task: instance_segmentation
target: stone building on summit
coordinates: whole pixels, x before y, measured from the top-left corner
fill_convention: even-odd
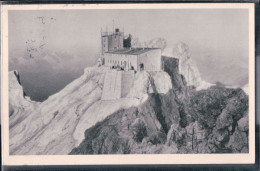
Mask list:
[[[119,31],[119,29],[115,29],[115,32],[101,32],[101,42],[102,46],[101,47],[102,54],[103,56],[105,52],[111,51],[119,49],[122,49],[123,47],[123,45],[124,33]]]
[[[128,38],[124,39],[124,33],[119,31],[119,29],[115,29],[115,32],[101,32],[101,46],[102,44],[101,52],[103,59],[103,64],[112,68],[120,68],[121,70],[130,71],[128,70],[140,71],[144,70],[149,71],[161,71],[162,67],[161,60],[161,49],[159,48],[144,48],[146,47],[132,48],[131,46],[131,42],[128,40],[132,41],[130,35]]]

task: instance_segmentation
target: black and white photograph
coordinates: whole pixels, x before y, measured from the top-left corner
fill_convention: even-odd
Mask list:
[[[254,6],[250,4],[227,4],[222,7],[217,5],[190,5],[181,7],[175,4],[164,4],[160,7],[155,5],[127,4],[121,6],[116,4],[104,5],[87,5],[13,5],[6,6],[4,33],[3,64],[2,78],[9,80],[3,83],[3,93],[8,101],[3,103],[2,115],[5,152],[11,163],[20,156],[35,159],[36,164],[41,162],[36,157],[72,157],[84,159],[84,157],[114,157],[120,163],[120,158],[137,156],[136,160],[148,156],[168,158],[166,163],[175,163],[179,155],[186,164],[188,157],[198,158],[198,163],[204,163],[199,157],[206,154],[211,155],[206,160],[216,155],[223,160],[215,160],[221,162],[244,160],[243,155],[247,156],[245,162],[254,162],[255,87],[254,40]],[[171,155],[176,158],[171,161]]]

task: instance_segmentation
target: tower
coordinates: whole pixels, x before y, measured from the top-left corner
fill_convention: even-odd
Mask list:
[[[117,28],[113,31],[115,32],[101,32],[101,53],[103,56],[104,52],[106,52],[111,51],[119,49],[121,49],[123,48],[123,44],[124,34],[123,32],[120,32],[119,28]]]

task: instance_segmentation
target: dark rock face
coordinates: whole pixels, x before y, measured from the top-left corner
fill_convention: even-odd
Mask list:
[[[137,108],[136,107],[125,110],[121,110],[108,117],[103,121],[97,124],[85,132],[85,140],[76,148],[74,148],[70,154],[109,154],[148,153],[248,153],[248,98],[241,89],[228,89],[216,87],[212,87],[207,90],[192,93],[190,97],[191,101],[185,107],[190,112],[189,115],[192,116],[185,127],[181,126],[180,107],[177,103],[178,99],[173,90],[166,95],[156,94],[151,94],[148,100],[143,104]]]
[[[214,86],[208,89],[196,92],[193,93],[190,98],[191,100],[189,106],[190,110],[193,114],[192,116],[198,125],[204,132],[205,137],[202,138],[201,141],[195,141],[195,148],[192,148],[192,152],[199,153],[203,152],[210,153],[218,153],[241,152],[248,152],[248,138],[247,134],[248,130],[248,96],[240,89],[228,89]],[[235,138],[240,144],[236,144],[234,141]],[[239,132],[238,128],[243,130]],[[199,133],[195,133],[196,137]]]
[[[154,153],[152,154],[161,153],[248,153],[248,96],[244,93],[242,89],[230,89],[223,87],[212,86],[206,90],[197,91],[189,89],[186,85],[184,77],[172,66],[174,62],[166,57],[165,60],[169,60],[164,67],[165,71],[171,76],[173,87],[167,94],[150,94],[148,100],[142,105],[124,110],[121,110],[107,117],[106,119],[85,131],[85,138],[81,144],[72,150],[70,154],[105,154]]]
[[[149,153],[149,149],[143,149],[139,146],[150,146],[158,144],[164,144],[166,141],[167,133],[170,128],[172,124],[178,124],[180,119],[178,110],[174,98],[175,94],[171,91],[166,95],[155,94],[151,94],[148,100],[143,104],[137,108],[137,107],[130,108],[126,110],[121,110],[112,115],[108,117],[103,121],[98,123],[90,129],[86,130],[85,135],[85,140],[76,148],[74,148],[70,154],[108,154],[121,153],[121,154],[130,153]]]
[[[163,56],[162,57],[162,61],[164,65],[164,71],[168,73],[170,75],[173,88],[173,91],[176,96],[175,97],[176,102],[178,105],[178,110],[180,114],[180,123],[181,127],[184,127],[188,125],[188,123],[192,121],[191,118],[189,110],[186,104],[189,103],[190,100],[189,89],[186,85],[187,84],[185,78],[184,79],[183,75],[179,74],[179,59]]]
[[[175,58],[168,57],[162,56],[162,60],[164,65],[164,71],[168,73],[169,74],[171,78],[172,84],[174,91],[178,96],[178,99],[185,101],[189,100],[188,97],[189,99],[186,83],[185,78],[181,75],[179,73],[179,60]]]

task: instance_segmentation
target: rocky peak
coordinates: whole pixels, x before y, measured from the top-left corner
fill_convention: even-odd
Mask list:
[[[200,73],[194,61],[192,60],[190,51],[188,45],[182,42],[180,42],[176,44],[174,48],[169,48],[167,47],[163,50],[162,55],[169,57],[175,58],[179,59],[179,71],[185,78],[188,86],[195,86],[197,90],[206,89],[213,85],[203,80],[202,79]]]

